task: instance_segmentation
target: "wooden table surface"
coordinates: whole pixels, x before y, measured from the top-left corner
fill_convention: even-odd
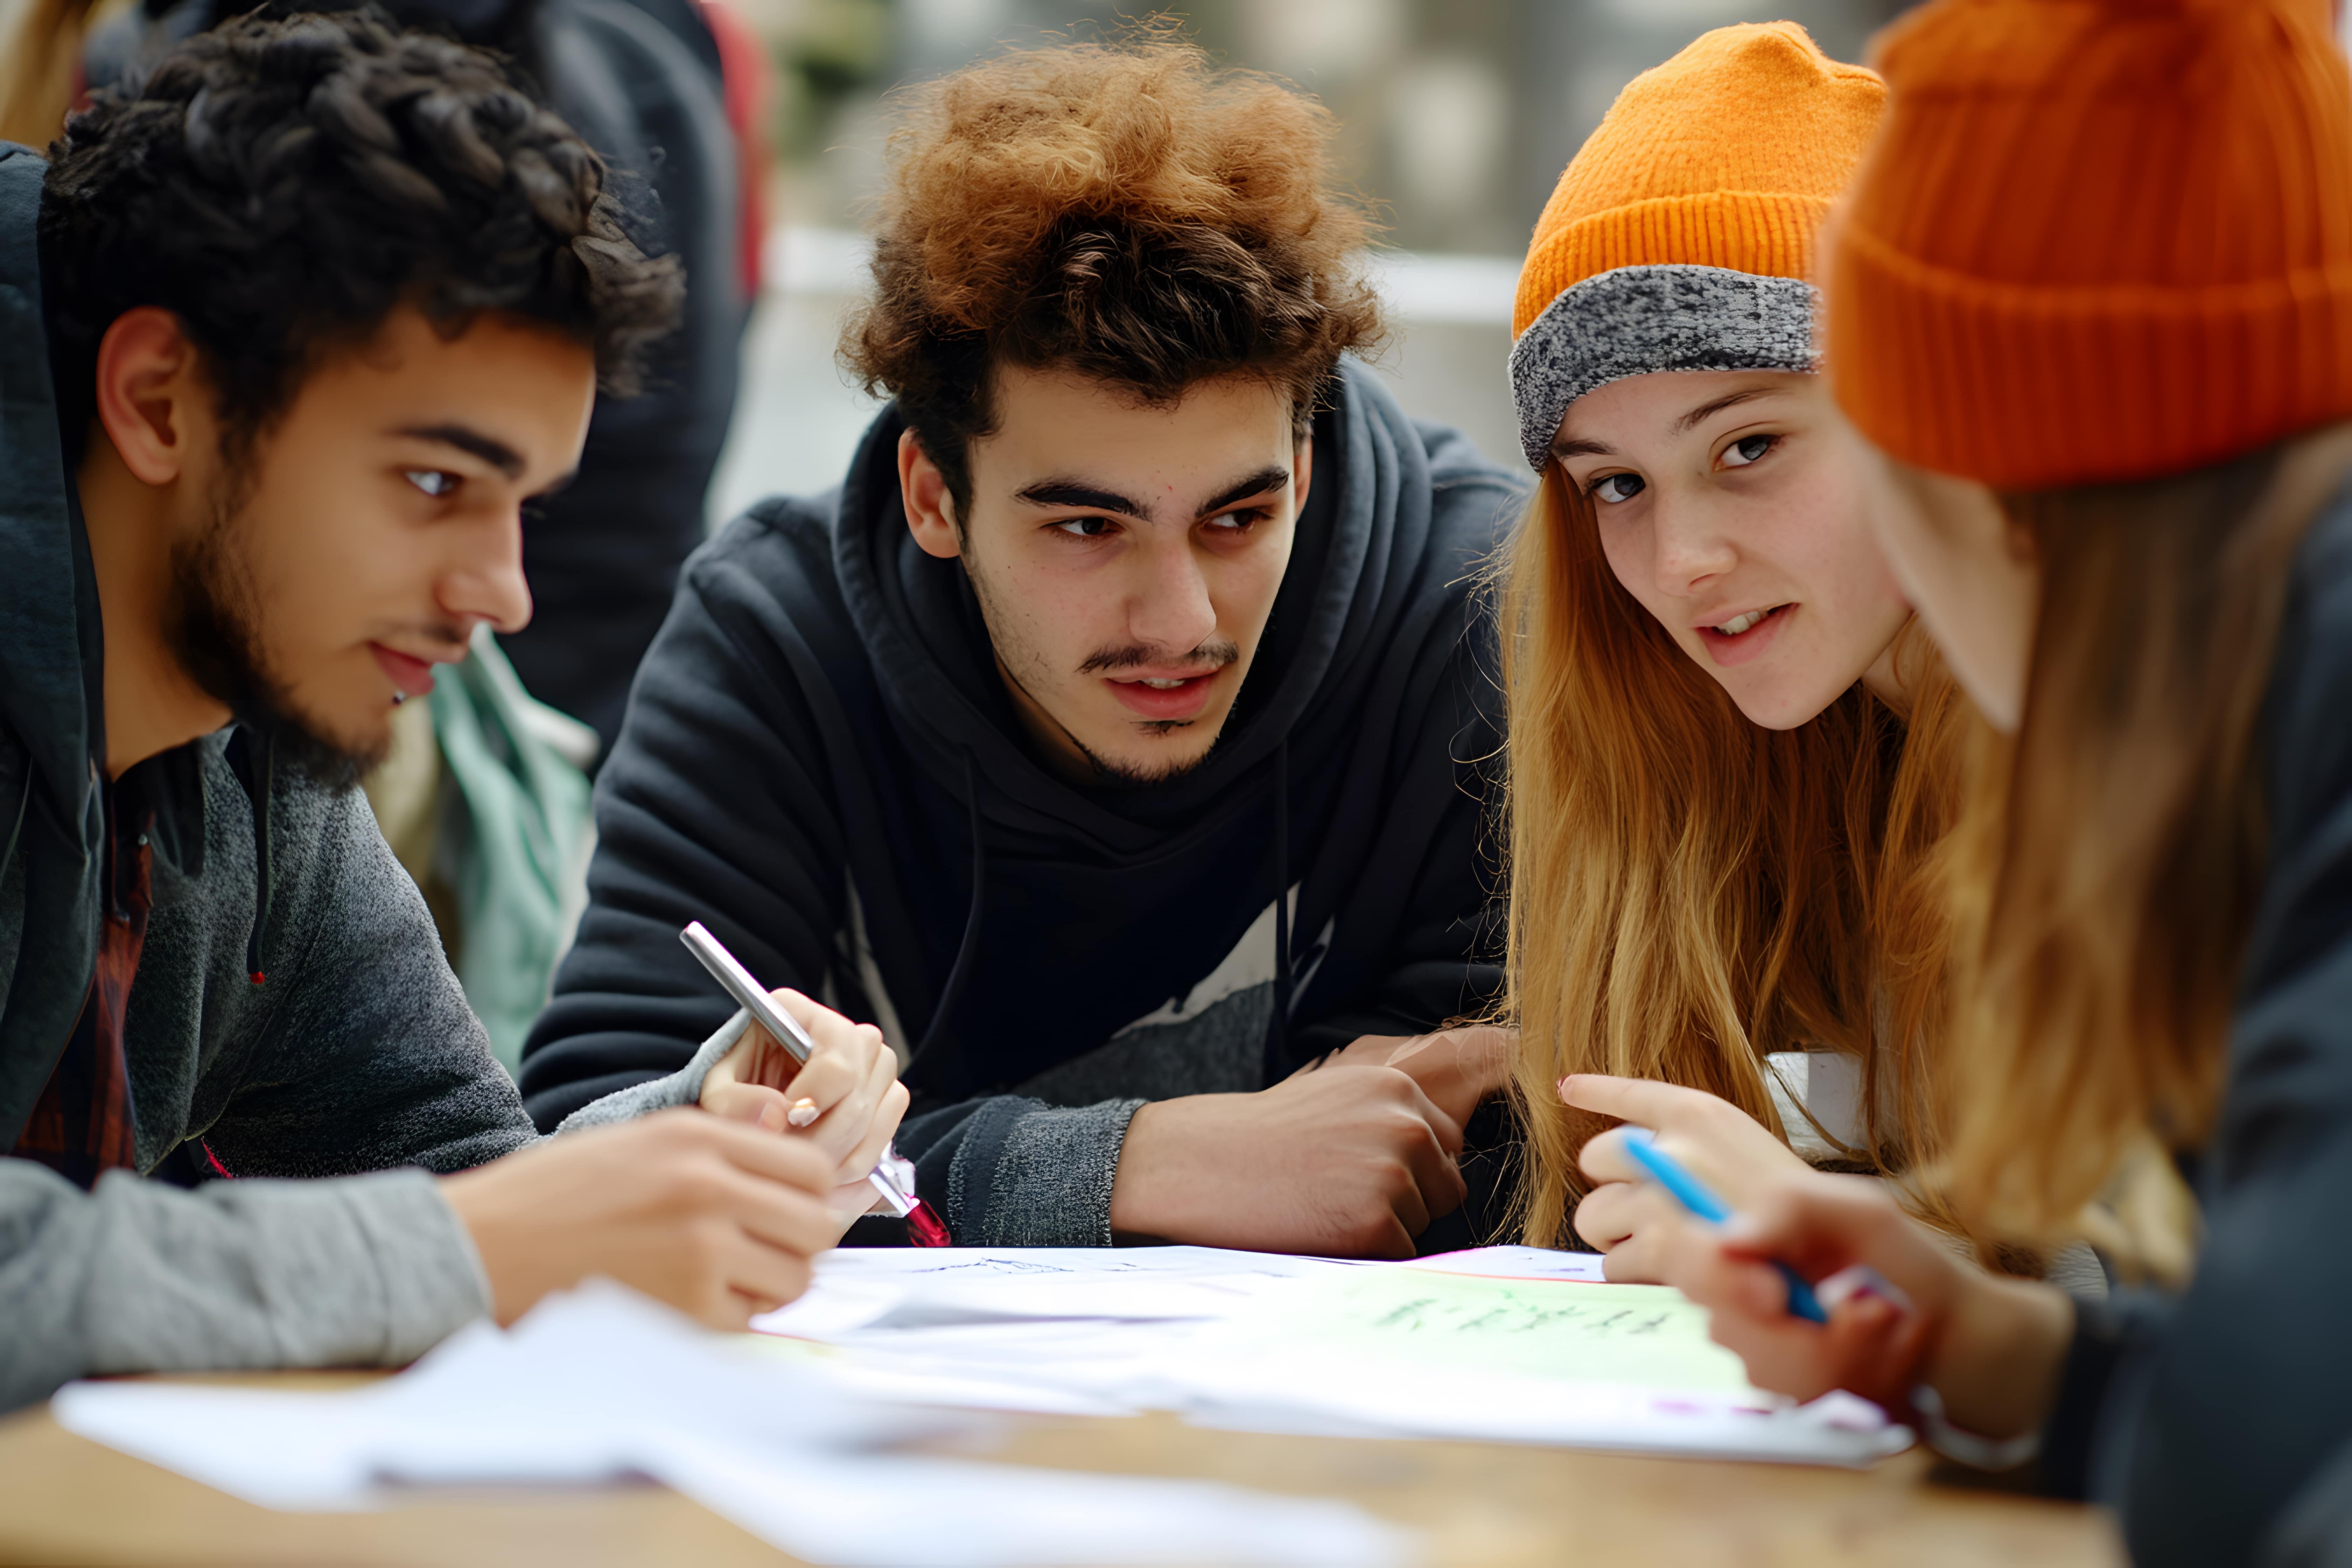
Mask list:
[[[1844,1568],[1848,1565],[2000,1564],[2000,1568],[2118,1568],[2122,1558],[2108,1521],[2095,1510],[1939,1482],[1918,1450],[1860,1473],[1801,1467],[1643,1458],[1557,1449],[1468,1444],[1292,1437],[1196,1430],[1167,1416],[1116,1420],[1020,1418],[983,1458],[1089,1470],[1215,1479],[1274,1491],[1342,1498],[1425,1532],[1429,1563],[1447,1567],[1629,1563],[1650,1568]],[[352,1514],[274,1513],[66,1433],[40,1408],[0,1421],[0,1563],[52,1564],[387,1565],[774,1565],[793,1561],[684,1498],[655,1486],[580,1491],[421,1493],[381,1511]],[[227,1380],[259,1386],[346,1387],[367,1374],[278,1374]]]

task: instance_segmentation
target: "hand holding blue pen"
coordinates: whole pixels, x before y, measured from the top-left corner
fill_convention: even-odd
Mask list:
[[[1678,1162],[1656,1147],[1654,1135],[1647,1128],[1629,1125],[1624,1128],[1622,1143],[1626,1152],[1689,1212],[1708,1223],[1722,1224],[1734,1216],[1731,1208]],[[1790,1314],[1816,1323],[1827,1323],[1828,1317],[1811,1284],[1785,1263],[1775,1260],[1774,1265],[1788,1285],[1788,1309]]]

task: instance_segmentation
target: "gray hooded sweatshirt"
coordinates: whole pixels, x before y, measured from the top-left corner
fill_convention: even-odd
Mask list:
[[[123,1026],[138,1169],[109,1172],[88,1192],[33,1159],[0,1157],[0,1410],[37,1400],[77,1375],[138,1371],[402,1363],[489,1308],[488,1286],[470,1241],[428,1173],[467,1169],[531,1142],[535,1131],[444,959],[428,911],[358,795],[275,774],[264,744],[226,731],[142,763],[116,784],[151,810],[152,910]],[[64,465],[46,349],[35,229],[45,165],[26,150],[0,143],[0,1152],[16,1148],[89,995],[99,943],[106,805],[100,615],[87,538]],[[699,1073],[642,1087],[626,1110],[690,1099]]]

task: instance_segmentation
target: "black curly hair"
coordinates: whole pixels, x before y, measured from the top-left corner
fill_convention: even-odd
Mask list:
[[[601,388],[618,396],[637,391],[647,350],[677,322],[685,283],[676,257],[647,258],[625,231],[601,159],[567,124],[519,90],[496,55],[441,37],[398,31],[375,11],[234,20],[177,46],[134,90],[99,93],[51,147],[39,232],[52,366],[69,455],[77,457],[95,410],[95,356],[106,329],[127,310],[153,305],[173,311],[203,356],[232,448],[247,447],[287,405],[323,350],[369,338],[398,306],[412,302],[452,336],[483,310],[543,321],[593,349]]]

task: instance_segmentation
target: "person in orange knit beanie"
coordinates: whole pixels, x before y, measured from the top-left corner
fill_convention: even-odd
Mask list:
[[[1986,1466],[2039,1453],[2045,1482],[2113,1504],[2138,1564],[2335,1563],[2352,1548],[2352,1365],[2343,1330],[2352,1282],[2352,76],[2317,0],[1937,0],[1887,33],[1874,56],[1893,93],[1887,126],[1832,230],[1827,269],[1828,367],[1840,405],[1884,458],[1874,515],[1890,559],[1990,729],[1948,868],[1963,974],[1951,1047],[1945,1194],[1977,1226],[2032,1242],[2087,1234],[2147,1280],[2111,1305],[1959,1268],[1874,1188],[1804,1172],[1752,1203],[1736,1237],[1667,1219],[1663,1275],[1703,1302],[1757,1383],[1806,1396],[1840,1385],[1913,1412],[1942,1448]],[[1788,1318],[1775,1257],[1815,1280],[1865,1265],[1880,1283],[1835,1305],[1825,1328]]]
[[[1586,1144],[1603,1115],[1642,1121],[1730,1202],[1806,1157],[1893,1172],[1916,1162],[1919,1098],[1945,999],[1944,921],[1930,880],[1959,773],[1965,706],[1922,635],[1870,529],[1862,456],[1814,370],[1814,233],[1876,129],[1885,90],[1873,72],[1828,59],[1793,23],[1713,30],[1631,84],[1562,175],[1524,263],[1511,368],[1529,460],[1543,482],[1512,550],[1504,605],[1511,835],[1509,1016],[1519,1030],[1514,1073],[1528,1142],[1520,1209],[1526,1240],[1557,1246],[1574,1234],[1605,1253],[1611,1279],[1654,1279],[1634,1168],[1612,1143]]]
[[[1538,222],[1517,291],[1509,371],[1526,459],[1538,472],[1548,468],[1559,422],[1573,400],[1618,378],[1668,371],[1814,370],[1812,262],[1816,232],[1874,132],[1885,93],[1874,72],[1828,59],[1796,23],[1717,28],[1629,85],[1568,168]]]

